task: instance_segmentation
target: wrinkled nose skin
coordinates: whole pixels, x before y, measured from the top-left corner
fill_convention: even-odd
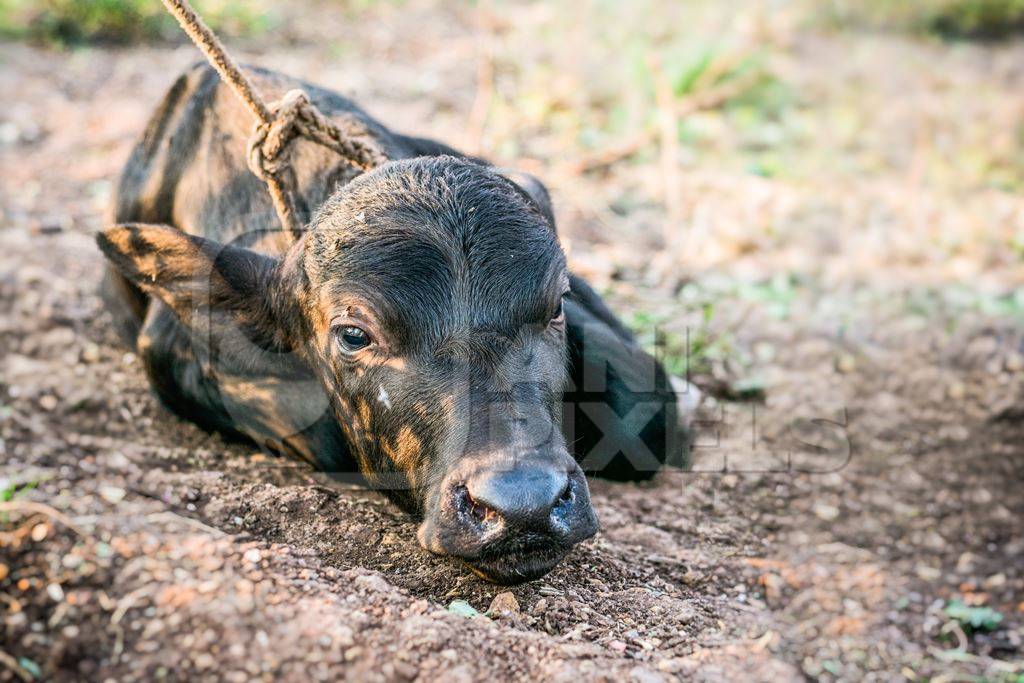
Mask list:
[[[514,584],[536,579],[550,571],[575,544],[592,536],[598,530],[598,522],[591,506],[588,487],[582,471],[567,455],[556,464],[535,461],[477,470],[466,473],[455,472],[446,477],[433,510],[428,510],[418,533],[421,544],[433,552],[458,557],[484,578],[501,584]]]

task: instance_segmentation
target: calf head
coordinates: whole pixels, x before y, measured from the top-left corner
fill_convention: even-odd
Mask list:
[[[594,534],[597,526],[583,472],[567,451],[560,427],[562,393],[567,382],[565,323],[561,300],[568,288],[564,257],[545,213],[517,185],[485,167],[450,156],[390,162],[342,188],[320,208],[307,233],[279,259],[158,226],[122,225],[100,235],[100,247],[130,280],[171,307],[184,324],[216,340],[227,321],[262,348],[293,353],[317,377],[364,477],[422,520],[417,538],[428,550],[461,558],[480,575],[506,584],[533,579],[549,571],[573,544]]]

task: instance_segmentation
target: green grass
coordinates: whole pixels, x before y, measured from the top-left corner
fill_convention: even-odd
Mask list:
[[[958,600],[951,600],[944,609],[946,616],[958,622],[962,628],[968,632],[993,631],[998,628],[1004,618],[1003,614],[989,607],[983,606],[969,606]]]
[[[92,43],[123,45],[144,42],[178,40],[182,35],[173,18],[168,14],[159,0],[0,0],[0,35],[48,45],[71,46]],[[225,35],[242,37],[264,34],[276,23],[273,16],[262,9],[262,3],[239,0],[195,0],[194,6],[212,28]]]
[[[18,481],[14,479],[0,479],[0,502],[9,502],[35,488],[39,485],[40,480],[34,480]],[[8,513],[4,512],[0,514],[0,524],[7,524],[10,520]]]
[[[685,46],[681,48],[668,47],[660,51],[666,78],[671,87],[673,97],[681,104],[690,98],[698,101],[717,92],[729,93],[719,102],[708,107],[709,111],[721,110],[745,137],[755,138],[762,125],[780,121],[795,101],[794,93],[772,70],[769,50],[749,47],[737,48],[724,43],[699,44],[687,47],[687,41],[678,41]],[[653,85],[646,70],[637,72],[637,81],[645,90],[651,112],[656,112],[657,106]],[[694,131],[689,127],[690,116],[681,116],[679,122],[679,140],[684,144],[694,143]]]
[[[663,360],[666,369],[670,374],[681,377],[704,374],[710,374],[714,361],[728,355],[728,351],[720,341],[713,336],[709,329],[714,309],[712,304],[708,304],[703,307],[702,324],[695,329],[688,329],[684,332],[666,329],[669,322],[667,315],[653,315],[645,311],[635,311],[625,323],[634,332],[640,344],[649,352]]]
[[[1024,287],[997,293],[986,292],[967,285],[959,284],[949,284],[944,286],[914,290],[907,294],[905,304],[907,312],[924,318],[957,320],[971,312],[995,318],[1017,320],[1024,316]]]
[[[635,311],[626,322],[636,335],[638,342],[650,353],[662,361],[667,372],[677,377],[704,382],[705,388],[720,398],[738,401],[756,401],[764,399],[765,385],[754,371],[754,361],[750,353],[739,346],[731,329],[715,330],[715,296],[692,285],[688,295],[684,295],[681,305],[685,310],[700,314],[700,324],[680,330],[678,324],[672,321],[678,319],[678,312],[655,315],[644,311]],[[704,381],[713,378],[711,385]]]
[[[830,24],[838,28],[850,26],[864,26],[872,28],[916,31],[949,37],[966,38],[1002,38],[1024,33],[1024,0],[812,0],[812,5],[816,6]]]
[[[12,500],[17,496],[35,488],[40,483],[37,481],[18,482],[11,480],[0,481],[0,502],[8,502]]]

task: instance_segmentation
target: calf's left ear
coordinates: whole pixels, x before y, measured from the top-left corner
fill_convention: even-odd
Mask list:
[[[273,298],[278,261],[256,252],[188,234],[170,226],[150,224],[120,224],[97,234],[97,243],[106,256],[123,275],[142,290],[158,298],[171,308],[184,325],[198,332],[216,333],[217,325],[232,324],[242,328],[250,339],[265,346],[287,347],[284,330],[278,323]]]
[[[552,230],[557,233],[555,218],[550,195],[546,187],[539,179],[532,175],[518,170],[499,168],[498,172],[512,183],[528,197],[546,219]]]

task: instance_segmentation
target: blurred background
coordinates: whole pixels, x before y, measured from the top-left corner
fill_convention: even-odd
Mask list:
[[[1024,235],[1018,196],[1024,174],[1024,127],[1019,86],[1024,4],[1013,0],[814,0],[659,3],[590,2],[573,7],[535,3],[305,2],[286,7],[267,1],[208,0],[196,4],[208,21],[245,57],[343,91],[395,128],[442,139],[466,151],[538,174],[556,191],[561,231],[576,268],[602,286],[621,281],[618,295],[645,296],[634,285],[655,286],[671,294],[636,306],[636,327],[666,326],[670,338],[683,330],[726,321],[725,298],[741,301],[737,310],[786,318],[798,306],[810,325],[852,327],[851,309],[884,307],[929,321],[975,313],[1014,315],[1024,313]],[[123,136],[134,137],[174,71],[197,58],[160,4],[151,0],[2,0],[0,33],[25,45],[45,46],[44,52],[13,49],[4,65],[10,99],[2,134],[6,146],[33,141],[59,157],[84,144],[93,157],[84,175],[95,203],[104,207],[120,157],[105,152]],[[696,361],[734,363],[733,374],[748,375],[747,360],[725,335],[697,340]],[[24,219],[42,188],[30,163],[9,214]],[[113,105],[86,117],[59,109],[77,89]],[[55,82],[27,79],[22,69],[43,59],[62,63]],[[96,224],[96,214],[70,212],[56,220]],[[62,128],[63,146],[44,128],[47,118]]]
[[[430,137],[540,177],[550,188],[570,266],[590,280],[674,373],[689,376],[706,394],[693,474],[667,473],[652,488],[594,485],[604,532],[583,558],[540,587],[517,589],[524,620],[511,626],[554,638],[538,646],[570,676],[593,675],[564,646],[581,642],[597,647],[605,670],[669,676],[703,671],[852,680],[872,672],[880,678],[1024,681],[1024,531],[1024,155],[1024,0],[811,0],[508,2],[195,0],[195,5],[238,57],[341,91],[395,130]],[[7,499],[58,501],[88,480],[75,505],[124,506],[134,498],[103,499],[96,480],[121,491],[155,460],[191,473],[168,487],[203,489],[195,472],[229,471],[200,520],[228,528],[244,486],[274,486],[243,470],[243,456],[192,432],[187,467],[167,454],[183,427],[154,406],[133,356],[118,348],[93,291],[101,268],[90,235],[104,224],[116,177],[135,138],[176,74],[200,58],[156,0],[0,0],[0,195],[3,205],[0,245],[0,342],[8,348],[0,381]],[[462,583],[421,563],[403,571],[413,545],[384,548],[367,539],[358,552],[288,534],[280,521],[248,530],[256,539],[313,546],[343,570],[369,566],[405,591],[444,606],[457,594],[484,611],[496,588]],[[145,450],[117,468],[104,460],[110,444],[79,454],[67,435],[111,433]],[[691,603],[698,616],[675,622],[629,591],[653,589]],[[20,670],[43,675],[54,642],[77,642],[54,628],[50,645],[32,645]],[[471,675],[553,674],[556,668],[501,669],[484,662]],[[13,656],[32,622],[6,630]],[[409,524],[374,512],[360,526]],[[0,587],[16,590],[18,577],[0,565]],[[351,661],[379,673],[380,662],[363,652]],[[577,589],[581,570],[603,581]],[[576,604],[616,616],[606,624]],[[45,534],[34,562],[46,567]],[[45,594],[35,614],[53,616]],[[823,442],[821,422],[839,427]]]

